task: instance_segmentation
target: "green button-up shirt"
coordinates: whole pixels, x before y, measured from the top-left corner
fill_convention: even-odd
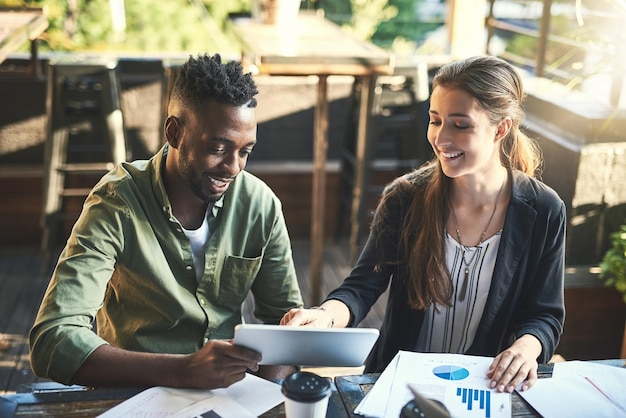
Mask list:
[[[30,335],[31,363],[35,374],[68,384],[88,356],[98,347],[106,343],[134,351],[173,353],[191,353],[198,350],[207,340],[233,338],[233,327],[242,321],[242,304],[250,290],[255,298],[255,317],[266,323],[278,323],[285,312],[302,304],[291,252],[291,245],[279,200],[266,184],[243,170],[208,214],[211,234],[206,246],[206,258],[203,277],[197,282],[190,243],[173,213],[162,179],[162,167],[167,154],[167,145],[150,160],[122,164],[102,178],[87,198],[82,212],[59,259]],[[97,333],[92,330],[95,320]]]

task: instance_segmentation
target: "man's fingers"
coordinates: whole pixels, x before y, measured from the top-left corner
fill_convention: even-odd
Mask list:
[[[256,370],[258,368],[258,364],[262,359],[261,354],[256,351],[246,347],[233,345],[232,342],[223,340],[212,340],[203,349],[209,356],[214,358],[215,363],[215,367],[223,368],[228,367],[242,367],[245,369]]]

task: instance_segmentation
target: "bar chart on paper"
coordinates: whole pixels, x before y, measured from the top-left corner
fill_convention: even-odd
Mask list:
[[[483,410],[485,418],[491,418],[491,391],[465,387],[456,387],[456,399],[461,401],[467,411]],[[438,378],[450,381],[457,381],[465,379],[470,376],[470,371],[464,367],[453,365],[440,365],[433,368],[432,373]]]
[[[452,354],[418,353],[401,351],[398,356],[392,386],[392,397],[395,405],[405,403],[411,396],[410,391],[406,388],[409,383],[412,388],[425,397],[436,400],[444,404],[453,417],[474,418],[505,418],[511,416],[511,395],[507,393],[500,393],[488,387],[487,371],[493,359],[485,357]],[[388,416],[396,416],[394,408]]]
[[[484,410],[485,418],[491,418],[491,392],[487,390],[468,388],[464,388],[458,387],[456,390],[456,395],[466,407],[468,411]]]

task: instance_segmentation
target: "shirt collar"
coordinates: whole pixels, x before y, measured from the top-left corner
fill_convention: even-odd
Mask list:
[[[164,211],[172,218],[173,216],[171,206],[164,183],[163,178],[164,166],[167,156],[170,144],[166,143],[162,147],[152,159],[153,176],[152,183],[154,192],[162,206]],[[224,195],[217,201],[214,202],[209,212],[212,217],[216,217],[223,206],[224,202]]]

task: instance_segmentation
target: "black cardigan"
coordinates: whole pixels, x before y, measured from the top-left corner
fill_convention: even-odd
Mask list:
[[[556,192],[544,184],[518,171],[513,171],[513,185],[488,298],[473,344],[465,354],[494,357],[508,347],[523,334],[532,334],[541,342],[542,350],[537,362],[546,363],[552,357],[562,332],[565,315],[563,295],[566,213],[564,204]],[[376,248],[376,240],[371,234],[353,270],[340,287],[331,292],[326,299],[339,299],[349,307],[352,317],[351,326],[357,326],[364,318],[391,281],[387,305],[380,336],[366,363],[366,372],[381,372],[399,350],[414,351],[426,312],[409,307],[406,288],[407,272],[402,268],[385,267],[377,272],[374,268],[381,253],[396,254],[397,239],[383,249]],[[399,208],[408,207],[407,202],[396,202],[391,206]],[[394,217],[396,223],[403,218],[403,214]],[[400,198],[409,200],[411,196]]]

